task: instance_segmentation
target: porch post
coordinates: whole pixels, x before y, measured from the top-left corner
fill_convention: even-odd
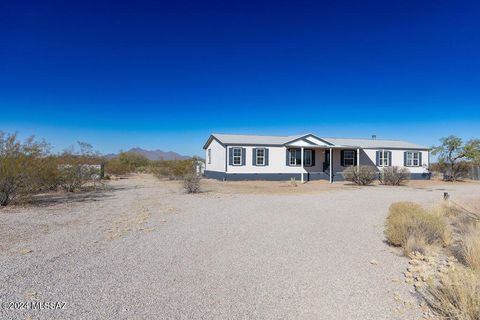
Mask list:
[[[333,150],[334,149],[330,148],[330,160],[329,167],[330,179],[330,183],[333,183],[333,178],[332,176],[333,172],[332,167],[333,169]]]
[[[301,151],[301,183],[304,183],[304,149],[302,146]]]
[[[360,171],[360,148],[357,148],[357,173],[361,172]]]

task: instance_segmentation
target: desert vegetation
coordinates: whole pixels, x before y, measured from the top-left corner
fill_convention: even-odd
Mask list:
[[[410,179],[410,172],[407,168],[395,166],[391,166],[393,167],[384,167],[380,172],[379,179],[380,183],[384,184],[385,185],[389,185],[398,186],[403,184]]]
[[[444,180],[449,181],[456,181],[460,179],[465,178],[472,165],[480,165],[480,139],[472,139],[464,143],[461,138],[452,135],[440,139],[441,145],[432,147],[432,155],[438,155],[438,163],[431,169],[435,171],[442,172]]]
[[[408,181],[410,177],[410,172],[407,168],[392,166],[394,167],[388,167],[382,168],[380,172],[377,172],[377,168],[374,166],[362,165],[358,167],[356,166],[351,166],[346,168],[343,172],[344,179],[347,181],[352,182],[358,185],[369,185],[373,183],[378,178],[381,184],[387,185],[391,185],[396,186],[401,185]]]
[[[414,283],[416,290],[429,307],[433,314],[443,319],[476,320],[480,319],[480,212],[468,209],[448,199],[442,203],[429,210],[417,204],[408,202],[395,203],[391,205],[385,226],[385,235],[387,240],[391,245],[401,247],[405,255],[411,257],[409,269],[405,274],[408,283]]]
[[[72,147],[57,154],[51,153],[51,147],[47,142],[30,137],[21,142],[17,134],[9,134],[0,132],[0,206],[6,206],[12,203],[28,202],[38,193],[60,190],[67,192],[76,192],[86,190],[96,186],[103,179],[112,176],[120,176],[136,172],[143,172],[152,173],[160,178],[183,179],[186,191],[190,193],[198,192],[200,188],[200,178],[195,173],[196,166],[198,159],[163,161],[152,161],[139,154],[128,152],[120,152],[117,158],[107,159],[93,150],[93,146],[84,142],[78,142],[76,147]]]
[[[376,180],[377,176],[376,168],[373,166],[365,166],[359,165],[361,166],[351,166],[347,168],[343,171],[344,180],[352,182],[358,185],[370,185]]]

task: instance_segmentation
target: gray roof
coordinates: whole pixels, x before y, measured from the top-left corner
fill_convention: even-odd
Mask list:
[[[248,144],[271,145],[283,145],[290,141],[295,140],[306,135],[282,136],[275,136],[253,135],[248,135],[226,134],[212,134],[212,136],[216,138],[221,142],[225,144]]]
[[[243,144],[248,145],[284,145],[292,141],[312,135],[333,145],[331,147],[342,147],[369,148],[388,148],[411,149],[430,149],[427,147],[416,144],[399,140],[367,139],[334,138],[329,138],[319,137],[312,134],[305,134],[286,136],[275,136],[253,135],[221,134],[212,134],[204,147],[205,149],[210,142],[210,140],[214,138],[224,144],[235,144],[239,145]]]
[[[338,146],[348,146],[364,148],[389,148],[412,149],[430,149],[424,146],[404,141],[398,140],[371,139],[362,139],[340,138],[321,138]]]

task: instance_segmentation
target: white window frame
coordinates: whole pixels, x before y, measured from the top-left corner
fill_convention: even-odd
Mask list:
[[[392,165],[388,162],[390,161],[388,154],[389,156],[389,151],[384,150],[380,150],[379,161],[379,166],[384,167],[385,167]]]
[[[211,164],[211,149],[209,149],[207,150],[208,160],[208,164]]]
[[[420,151],[406,151],[406,166],[411,167],[419,167],[420,165]]]
[[[296,158],[298,150],[296,149],[290,149],[289,152],[289,165],[292,166],[296,166],[300,165],[296,160],[298,159]]]
[[[312,150],[308,149],[305,149],[304,152],[304,166],[312,166],[312,159],[313,161],[312,157],[313,153]],[[310,153],[309,162],[307,162],[307,153]]]
[[[353,150],[344,150],[343,163],[342,165],[345,167],[354,166],[355,164],[355,151]],[[353,162],[350,164],[346,164],[346,160],[350,160]],[[351,153],[351,157],[348,157],[347,159],[347,153]]]
[[[259,148],[257,149],[256,150],[255,161],[257,166],[264,166],[265,164],[265,148]],[[263,153],[263,155],[259,155],[259,151],[262,151]],[[261,162],[258,161],[261,159]]]
[[[232,165],[237,166],[241,166],[242,164],[242,148],[240,147],[233,147],[232,150]],[[239,151],[238,155],[235,154],[236,151]],[[236,163],[235,159],[238,159],[238,163]]]

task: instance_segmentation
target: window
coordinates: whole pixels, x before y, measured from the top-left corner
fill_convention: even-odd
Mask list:
[[[420,152],[406,152],[406,166],[419,166],[420,164]]]
[[[290,149],[290,153],[289,151],[290,158],[289,161],[290,165],[295,165],[300,164],[300,162],[299,160],[297,164],[297,150],[295,149]]]
[[[390,159],[389,155],[389,151],[381,150],[383,151],[379,151],[379,166],[390,166],[390,162],[389,164]]]
[[[265,149],[256,149],[256,165],[265,165]]]
[[[241,165],[242,163],[242,149],[240,148],[233,148],[233,165]]]
[[[304,165],[307,166],[312,166],[312,150],[305,150],[304,153]]]
[[[211,164],[211,149],[208,149],[208,164]]]
[[[352,150],[346,150],[344,151],[343,166],[353,166],[355,162],[355,152]]]

